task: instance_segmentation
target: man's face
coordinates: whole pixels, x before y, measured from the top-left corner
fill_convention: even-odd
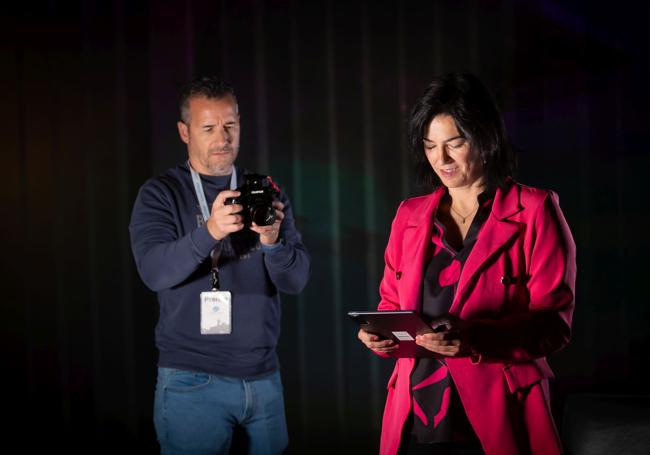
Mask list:
[[[179,121],[177,125],[181,139],[187,144],[190,164],[197,172],[207,175],[229,175],[232,171],[232,166],[238,154],[240,139],[240,129],[239,116],[235,101],[230,95],[219,99],[210,99],[199,96],[190,98],[189,105],[189,124]]]

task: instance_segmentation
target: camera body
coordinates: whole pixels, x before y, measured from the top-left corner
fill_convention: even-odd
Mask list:
[[[226,198],[224,205],[238,204],[244,206],[240,213],[243,217],[244,225],[248,227],[254,222],[259,226],[265,226],[272,225],[276,219],[275,209],[272,204],[275,199],[279,196],[279,189],[270,177],[259,174],[246,174],[244,177],[244,183],[237,190],[241,194],[236,197]]]

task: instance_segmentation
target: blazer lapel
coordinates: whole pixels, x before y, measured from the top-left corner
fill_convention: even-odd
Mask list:
[[[504,191],[497,189],[491,213],[481,230],[475,244],[462,269],[456,293],[450,310],[451,314],[459,314],[461,303],[464,299],[470,285],[480,272],[483,265],[515,236],[519,233],[521,227],[520,223],[508,220],[512,216],[524,209],[520,203],[518,186],[513,184]]]
[[[444,188],[440,188],[430,194],[423,204],[412,213],[406,225],[403,240],[402,261],[403,267],[402,274],[401,299],[402,309],[409,310],[419,310],[421,297],[424,262],[429,245],[433,226],[433,216],[441,198],[444,193]],[[413,229],[412,233],[406,232]]]

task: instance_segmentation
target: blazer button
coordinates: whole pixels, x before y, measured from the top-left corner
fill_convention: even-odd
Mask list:
[[[502,276],[500,280],[503,285],[509,285],[513,283],[514,281],[512,277],[505,275],[507,276]]]
[[[395,277],[396,275],[396,280],[400,280],[402,275],[402,273],[403,272],[399,271],[397,273],[396,271]]]

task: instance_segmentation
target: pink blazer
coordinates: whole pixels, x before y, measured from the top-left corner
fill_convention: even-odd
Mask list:
[[[554,376],[544,356],[564,347],[570,338],[576,274],[575,245],[555,193],[513,183],[505,190],[497,190],[492,209],[464,266],[450,312],[469,322],[472,348],[479,355],[447,359],[447,364],[468,417],[486,453],[503,455],[529,453],[549,455],[562,452],[562,446],[551,414],[547,379]],[[395,217],[385,255],[385,271],[380,287],[380,310],[419,309],[425,254],[430,242],[433,215],[444,192],[442,188],[428,195],[406,200],[400,206]],[[380,453],[387,455],[397,454],[404,425],[411,410],[410,378],[415,359],[399,358],[388,384],[388,393],[383,417]]]

